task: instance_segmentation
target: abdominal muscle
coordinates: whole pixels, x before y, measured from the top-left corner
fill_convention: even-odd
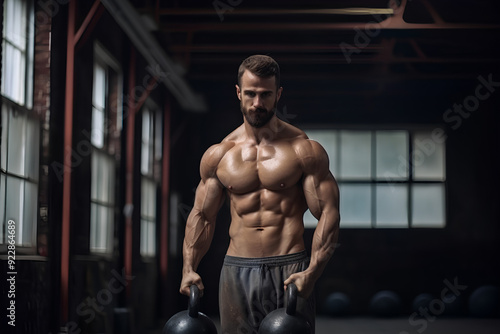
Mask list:
[[[279,191],[272,191],[264,188],[245,194],[237,194],[229,192],[231,203],[231,223],[229,231],[230,243],[227,254],[231,256],[255,258],[291,254],[304,250],[303,234],[304,230],[303,217],[306,206],[299,184]]]

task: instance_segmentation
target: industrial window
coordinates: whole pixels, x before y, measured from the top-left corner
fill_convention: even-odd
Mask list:
[[[162,140],[162,114],[154,106],[152,102],[148,100],[148,106],[143,107],[142,112],[141,170],[141,233],[140,252],[143,257],[151,257],[156,255],[157,203],[157,190],[160,185],[161,178]]]
[[[4,0],[4,21],[2,35],[2,79],[1,92],[3,96],[21,106],[32,107],[33,93],[33,67],[34,23],[34,15],[31,1],[23,0]]]
[[[16,246],[35,246],[37,216],[38,196],[39,143],[40,137],[39,121],[28,116],[28,112],[22,112],[4,102],[2,108],[1,168],[0,179],[0,217],[2,221],[2,227],[0,231],[0,237],[1,243],[8,243],[7,224],[10,219],[15,223],[15,236]]]
[[[121,77],[117,63],[96,43],[96,49],[93,73],[92,115],[91,142],[92,146],[91,163],[91,188],[90,251],[96,253],[108,253],[112,251],[113,245],[114,228],[116,201],[116,180],[117,174],[116,170],[120,147],[119,142],[121,126]]]
[[[330,169],[338,181],[340,192],[341,228],[442,228],[446,225],[445,174],[445,134],[441,128],[434,129],[408,130],[312,130],[306,131],[310,138],[322,144],[330,157]],[[308,210],[303,218],[307,227],[313,227],[318,223]]]
[[[9,244],[14,242],[17,247],[34,247],[36,243],[36,229],[37,225],[39,160],[40,124],[32,110],[33,78],[33,23],[33,10],[29,1],[21,1],[7,0],[3,2],[4,10],[2,37],[2,84],[1,88],[2,100],[1,116],[0,197],[0,244]]]

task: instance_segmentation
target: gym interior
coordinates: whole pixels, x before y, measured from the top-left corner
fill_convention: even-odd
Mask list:
[[[300,128],[325,147],[340,190],[340,234],[334,255],[316,285],[317,333],[497,333],[500,326],[500,191],[500,115],[500,20],[497,1],[401,0],[302,1],[194,0],[3,0],[1,8],[2,30],[0,216],[2,303],[1,333],[161,333],[166,321],[188,306],[188,298],[179,293],[184,230],[199,180],[199,163],[204,151],[243,123],[235,88],[239,63],[252,54],[268,54],[280,64],[283,93],[276,110],[278,118]],[[218,214],[214,239],[198,270],[206,286],[199,308],[218,325],[218,279],[229,240],[229,204],[225,203]],[[310,252],[316,221],[307,211],[304,217],[306,250]]]

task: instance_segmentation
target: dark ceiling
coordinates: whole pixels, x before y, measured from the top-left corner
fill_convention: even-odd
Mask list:
[[[204,0],[190,1],[131,1],[149,24],[153,34],[169,56],[185,66],[187,79],[197,91],[206,97],[210,109],[235,108],[234,84],[238,65],[247,56],[258,53],[272,55],[281,65],[284,93],[282,103],[295,113],[301,113],[303,121],[319,120],[348,121],[357,110],[373,111],[364,113],[362,122],[387,122],[389,117],[404,123],[405,117],[398,118],[398,114],[421,112],[437,122],[445,109],[466,96],[477,84],[477,76],[498,73],[500,58],[500,11],[496,8],[497,1],[430,0],[394,1],[379,0],[321,1]]]

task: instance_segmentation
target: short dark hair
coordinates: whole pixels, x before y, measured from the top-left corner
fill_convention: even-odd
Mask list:
[[[238,85],[241,86],[241,78],[246,69],[259,77],[266,78],[273,77],[274,75],[277,89],[280,87],[280,69],[278,63],[272,58],[268,56],[264,55],[254,55],[245,59],[241,64],[238,71]]]

